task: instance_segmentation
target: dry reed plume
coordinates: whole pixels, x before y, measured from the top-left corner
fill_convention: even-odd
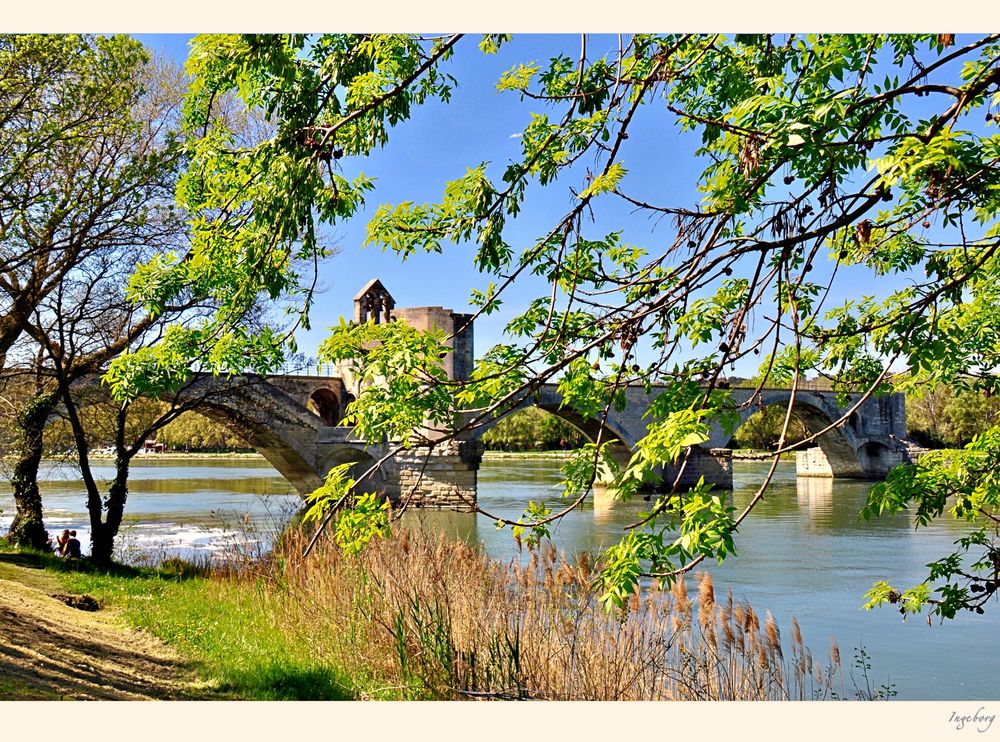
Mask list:
[[[587,554],[570,563],[559,558],[550,546],[531,553],[528,565],[497,563],[467,544],[403,529],[390,539],[373,541],[360,555],[349,558],[327,543],[302,560],[303,536],[290,535],[269,559],[248,561],[244,568],[231,568],[222,580],[255,585],[253,609],[271,615],[291,641],[306,643],[315,659],[341,670],[356,686],[347,690],[363,698],[479,698],[608,700],[769,700],[843,697],[833,686],[842,677],[838,667],[816,668],[795,620],[787,660],[777,623],[768,612],[763,630],[752,606],[734,601],[731,591],[718,603],[710,575],[699,575],[696,603],[690,599],[683,579],[666,592],[652,587],[620,614],[606,614],[592,584],[595,573]]]

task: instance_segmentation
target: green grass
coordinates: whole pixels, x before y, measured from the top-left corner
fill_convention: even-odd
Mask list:
[[[522,458],[561,459],[569,458],[572,454],[572,450],[536,450],[516,451],[486,450],[484,453],[484,458],[489,459],[515,459]]]
[[[248,700],[338,700],[347,698],[346,683],[335,668],[325,667],[313,660],[305,647],[291,645],[279,627],[274,626],[255,606],[251,596],[222,579],[188,578],[151,572],[131,577],[81,572],[63,574],[63,582],[68,591],[93,595],[104,604],[120,609],[126,621],[159,637],[193,660],[201,678],[215,686],[223,696]]]
[[[63,696],[53,692],[35,688],[25,683],[18,681],[2,678],[0,678],[0,698],[4,701],[31,701],[54,700],[62,700]]]
[[[200,678],[224,698],[251,700],[343,700],[349,698],[349,684],[338,670],[316,661],[305,646],[293,644],[260,610],[260,590],[256,597],[247,591],[246,584],[236,585],[223,578],[206,578],[198,574],[203,570],[174,561],[159,570],[118,566],[100,569],[85,559],[74,564],[49,554],[11,549],[0,539],[0,577],[15,579],[13,565],[44,570],[37,577],[16,569],[23,583],[25,573],[39,587],[52,585],[51,579],[67,593],[94,595],[104,607],[116,609],[129,625],[148,631],[175,648],[195,666]],[[13,697],[17,689],[0,687],[0,697]]]

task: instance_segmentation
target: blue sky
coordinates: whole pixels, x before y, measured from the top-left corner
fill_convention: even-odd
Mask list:
[[[327,261],[320,273],[325,292],[317,301],[312,317],[313,330],[298,335],[300,350],[312,355],[329,327],[352,312],[351,298],[370,278],[379,277],[400,306],[443,306],[469,312],[469,291],[487,283],[473,269],[471,248],[456,246],[442,254],[416,254],[403,263],[394,254],[363,246],[366,223],[381,203],[439,200],[445,182],[462,176],[468,168],[487,160],[497,181],[505,166],[521,152],[516,134],[530,121],[531,102],[520,103],[517,94],[496,92],[495,83],[502,73],[518,62],[533,60],[542,62],[562,51],[573,56],[579,51],[579,36],[519,35],[496,55],[484,55],[477,49],[477,36],[464,39],[445,69],[460,80],[449,105],[435,102],[417,108],[411,120],[391,133],[389,145],[365,160],[343,161],[345,176],[360,171],[376,180],[376,189],[367,199],[367,208],[349,223],[340,224],[326,234],[342,251]],[[693,206],[699,199],[694,187],[698,171],[692,156],[694,141],[681,142],[679,130],[648,118],[638,122],[629,141],[644,143],[625,154],[631,168],[628,183],[635,193],[675,204],[680,193]],[[572,205],[567,185],[581,186],[567,182],[550,188],[532,188],[526,201],[530,204],[516,221],[509,224],[509,240],[516,249],[530,244]],[[651,230],[648,218],[631,214],[628,205],[618,201],[602,207],[597,231],[625,230],[625,240],[644,245],[674,238],[665,226]],[[476,321],[476,347],[479,354],[501,339],[502,326],[540,292],[541,282],[528,280],[516,285],[500,312]],[[165,53],[181,63],[186,59],[190,35],[135,35],[153,51]],[[591,37],[587,52],[595,56],[617,49],[616,36]]]
[[[361,171],[377,182],[364,211],[328,232],[328,240],[342,250],[321,268],[322,294],[316,302],[312,317],[313,330],[298,335],[300,351],[313,356],[327,329],[352,312],[351,301],[357,290],[373,277],[379,277],[401,306],[442,306],[469,312],[469,290],[484,287],[487,281],[472,268],[472,248],[456,245],[440,254],[417,254],[404,263],[393,254],[362,247],[366,223],[381,203],[439,200],[445,182],[457,178],[482,161],[491,163],[489,172],[497,181],[505,166],[521,152],[516,133],[524,128],[538,102],[520,102],[517,94],[496,92],[495,84],[501,73],[520,62],[543,61],[562,52],[574,57],[579,52],[578,35],[518,35],[495,56],[480,53],[474,35],[463,40],[445,69],[460,80],[450,104],[431,103],[416,109],[411,120],[391,133],[389,145],[366,159],[341,160],[346,177]],[[622,155],[629,172],[621,184],[630,195],[653,203],[695,206],[700,198],[695,188],[700,168],[693,155],[697,138],[680,132],[665,111],[651,107],[633,125]],[[574,174],[550,187],[529,189],[525,211],[508,226],[507,239],[517,251],[534,242],[573,204],[569,186],[582,187]],[[604,198],[597,204],[592,236],[622,229],[624,241],[646,247],[653,254],[676,235],[670,221],[656,223],[618,199]],[[533,298],[547,292],[538,280],[524,280],[513,288],[500,312],[476,321],[476,354],[503,340],[501,328]],[[881,294],[901,280],[876,280],[863,268],[844,269],[826,307],[866,294]],[[187,57],[189,35],[136,35],[145,45],[182,63]],[[608,34],[588,38],[588,56],[592,58],[617,49],[617,38]],[[740,361],[733,373],[752,376],[758,359]]]

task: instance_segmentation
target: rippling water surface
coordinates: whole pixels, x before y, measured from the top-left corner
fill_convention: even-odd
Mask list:
[[[945,554],[963,530],[949,521],[915,531],[909,514],[860,523],[857,515],[870,484],[846,480],[796,479],[793,465],[782,465],[768,494],[742,526],[736,542],[739,557],[709,566],[719,596],[731,587],[737,600],[748,599],[761,615],[769,608],[790,639],[790,617],[797,616],[805,641],[817,659],[827,656],[831,638],[837,638],[845,665],[850,665],[853,648],[863,645],[869,651],[876,686],[887,680],[907,700],[1000,699],[1000,605],[993,604],[984,616],[964,616],[943,625],[912,617],[904,622],[892,608],[863,611],[863,593],[878,579],[908,586],[924,579],[927,563]],[[251,540],[244,548],[265,548],[272,534],[290,517],[300,502],[289,486],[267,463],[254,459],[183,461],[146,457],[133,466],[122,549],[125,559],[210,556],[224,552],[235,540]],[[558,461],[507,459],[484,462],[480,474],[479,504],[497,516],[515,518],[529,499],[544,499],[557,508]],[[648,504],[640,499],[621,504],[599,497],[555,526],[553,540],[560,551],[596,550],[613,542]],[[42,487],[49,531],[75,527],[85,548],[89,539],[82,487],[72,467],[48,465]],[[409,523],[447,532],[482,545],[491,556],[508,561],[520,555],[508,531],[497,532],[490,520],[472,514],[416,512],[407,515]],[[739,509],[749,500],[768,465],[761,463],[737,462],[733,503]],[[0,494],[0,531],[9,525],[13,502],[6,492]],[[111,476],[111,466],[97,473]]]

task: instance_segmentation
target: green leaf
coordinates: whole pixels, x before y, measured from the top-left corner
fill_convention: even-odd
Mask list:
[[[588,187],[583,190],[580,194],[581,199],[590,198],[597,195],[613,191],[621,179],[628,171],[619,163],[614,163],[608,168],[606,172],[593,177]]]

